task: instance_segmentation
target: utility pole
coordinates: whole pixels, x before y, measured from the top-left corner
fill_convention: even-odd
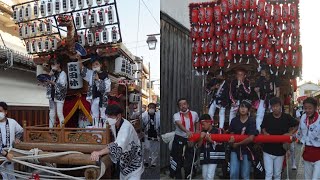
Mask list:
[[[151,83],[151,78],[150,65],[150,61],[148,64],[149,78],[149,99],[148,100],[150,104],[152,100],[151,95],[152,86]]]

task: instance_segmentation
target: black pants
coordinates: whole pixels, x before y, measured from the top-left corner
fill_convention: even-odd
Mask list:
[[[187,138],[182,137],[177,135],[175,135],[172,146],[172,149],[170,153],[170,176],[171,178],[182,179],[182,177],[181,168],[184,167],[185,173],[185,179],[191,172],[191,170],[194,152],[194,148],[192,147],[188,147],[187,144]],[[186,147],[185,152],[183,157],[183,149],[185,145]]]

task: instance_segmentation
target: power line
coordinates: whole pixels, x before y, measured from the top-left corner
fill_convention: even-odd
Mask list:
[[[153,15],[148,7],[144,1],[145,0],[142,0],[143,3],[149,12],[151,16],[152,16],[154,20],[159,26],[160,28],[160,24]]]

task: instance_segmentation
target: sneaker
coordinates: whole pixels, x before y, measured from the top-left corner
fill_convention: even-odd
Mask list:
[[[292,165],[292,170],[297,170],[297,169],[296,165]]]

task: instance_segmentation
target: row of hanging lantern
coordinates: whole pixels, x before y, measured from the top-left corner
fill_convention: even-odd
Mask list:
[[[48,35],[52,34],[52,21],[50,20],[46,20],[37,22],[35,21],[30,23],[22,24],[19,25],[19,35],[20,39],[31,38],[40,35]]]
[[[84,26],[86,28],[93,27],[91,26],[104,25],[108,20],[109,24],[115,23],[114,22],[114,14],[112,6],[107,7],[109,8],[100,8],[97,12],[96,10],[92,10],[89,12],[85,12],[81,15],[80,13],[77,13],[74,19],[75,19],[75,25],[78,30]],[[107,15],[107,20],[106,18]]]
[[[37,53],[53,51],[57,49],[57,45],[58,41],[55,37],[45,37],[47,38],[42,38],[36,39],[26,40],[26,49],[28,53]]]
[[[131,78],[132,78],[134,73],[133,69],[133,65],[131,63],[128,59],[123,57],[124,56],[120,56],[115,59],[115,68],[114,72],[115,74],[119,74],[127,76]]]
[[[55,0],[54,2],[51,0],[47,0],[49,1],[43,1],[39,4],[36,0],[31,6],[31,2],[25,6],[23,5],[14,7],[13,18],[15,22],[22,22],[27,20],[50,16],[55,14],[59,14],[63,12],[69,12],[71,8],[73,11],[78,8],[81,9],[85,7],[85,2],[88,7],[94,6],[93,5],[93,0]],[[110,0],[96,0],[96,4],[98,5],[102,5],[103,3],[108,4]],[[112,6],[109,6],[107,11],[111,13],[107,15],[109,16],[113,16],[113,11]],[[108,17],[108,18],[110,22],[111,17]]]
[[[270,67],[275,66],[278,70],[280,66],[285,66],[284,75],[288,66],[292,66],[294,70],[301,65],[301,59],[299,55],[299,35],[298,0],[286,0],[280,3],[278,1],[273,4],[269,1],[263,0],[222,0],[218,3],[214,2],[204,3],[190,4],[190,17],[192,45],[192,59],[194,68],[209,68],[213,66],[218,66],[222,69],[227,61],[229,68],[231,62],[237,63],[241,63],[244,57],[249,65],[251,59],[256,59],[258,62],[265,61]]]
[[[118,30],[116,26],[113,26],[110,34],[110,27],[109,29],[105,27],[103,30],[99,29],[95,32],[91,32],[90,30],[85,34],[83,31],[79,32],[78,33],[78,42],[83,46],[89,45],[90,46],[103,44],[110,43],[117,43],[117,42],[119,39],[119,35]],[[111,34],[111,39],[110,37]]]

